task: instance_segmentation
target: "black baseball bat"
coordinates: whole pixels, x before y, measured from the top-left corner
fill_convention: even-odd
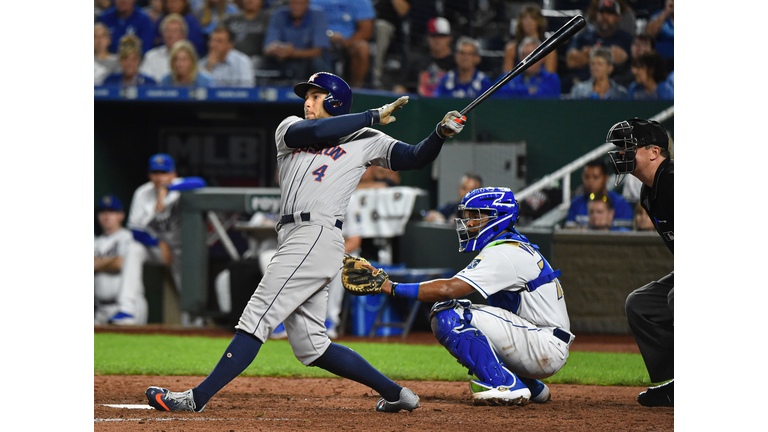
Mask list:
[[[586,22],[582,15],[577,15],[570,20],[552,35],[543,42],[500,80],[473,101],[461,111],[462,116],[468,113],[515,77],[519,75],[535,63],[541,60],[547,55],[557,48],[586,26]]]

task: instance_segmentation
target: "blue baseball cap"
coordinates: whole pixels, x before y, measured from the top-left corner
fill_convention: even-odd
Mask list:
[[[116,196],[112,195],[104,195],[99,201],[97,205],[97,211],[123,211],[123,207],[121,202]]]
[[[149,162],[149,172],[154,171],[171,172],[175,171],[175,164],[174,160],[171,156],[167,154],[160,153],[154,155],[150,157]]]

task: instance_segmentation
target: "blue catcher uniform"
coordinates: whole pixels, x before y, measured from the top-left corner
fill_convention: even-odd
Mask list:
[[[435,303],[430,316],[433,334],[459,362],[480,379],[472,382],[473,396],[476,403],[505,404],[521,403],[529,399],[535,402],[545,402],[550,398],[549,387],[537,380],[554,375],[565,365],[574,336],[571,331],[562,287],[558,279],[560,271],[554,270],[539,252],[538,247],[514,229],[518,214],[518,207],[510,188],[481,188],[468,193],[459,205],[459,211],[464,216],[456,219],[456,228],[459,238],[461,252],[480,251],[469,265],[454,277],[468,284],[488,300],[488,305],[476,305],[467,300],[453,300]],[[483,222],[478,229],[469,225],[470,220]]]

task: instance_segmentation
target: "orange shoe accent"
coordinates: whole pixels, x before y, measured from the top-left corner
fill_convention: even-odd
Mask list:
[[[167,411],[171,411],[164,403],[161,398],[162,394],[157,394],[156,397],[156,401]]]

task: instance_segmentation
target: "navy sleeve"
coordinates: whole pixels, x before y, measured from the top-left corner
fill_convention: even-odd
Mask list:
[[[365,127],[372,126],[374,118],[373,109],[368,111],[356,114],[350,114],[327,118],[298,121],[291,125],[286,132],[284,140],[287,146],[294,149],[298,148],[307,147],[324,142],[341,138]]]
[[[438,155],[445,140],[439,137],[435,130],[429,136],[418,144],[414,146],[405,143],[399,142],[394,145],[390,159],[390,165],[394,171],[422,169],[434,161]]]

